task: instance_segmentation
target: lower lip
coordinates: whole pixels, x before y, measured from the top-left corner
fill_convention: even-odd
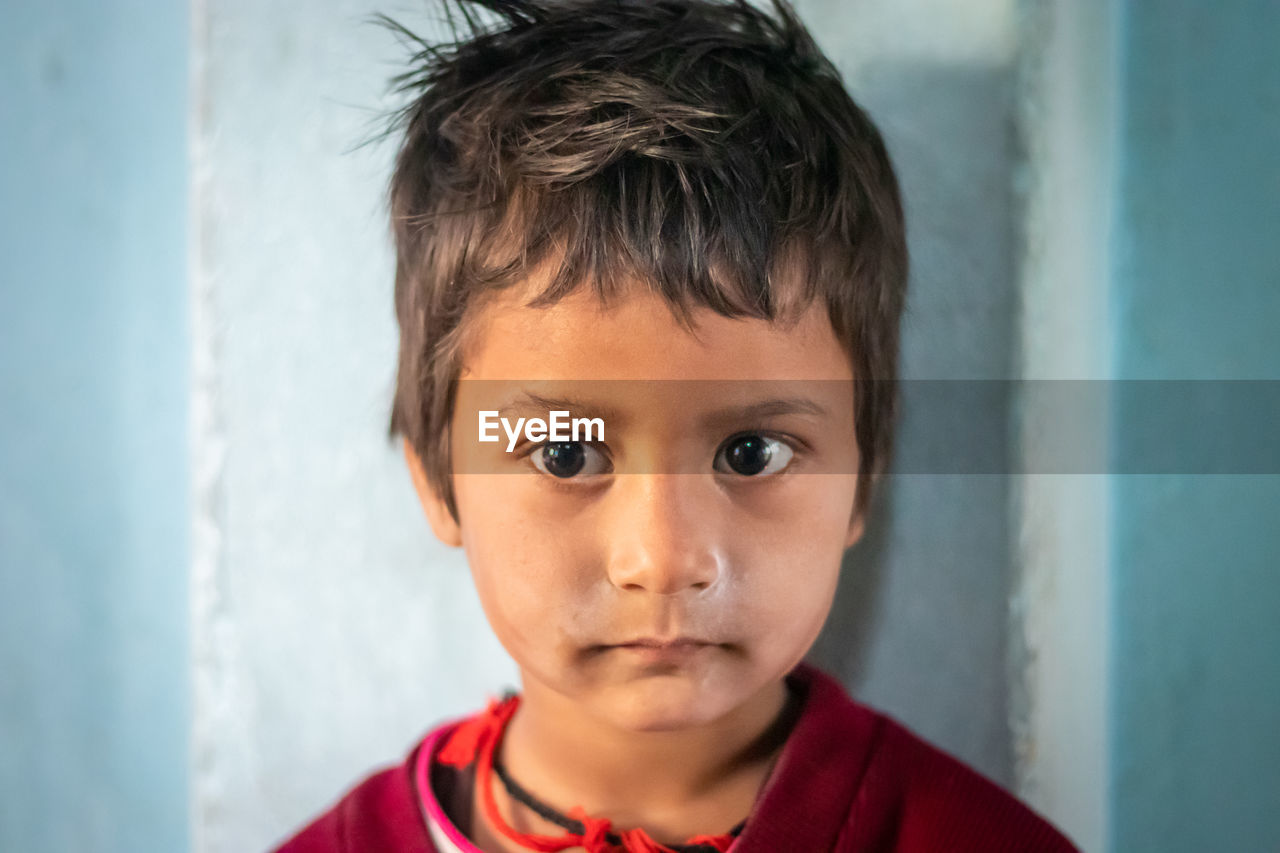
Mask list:
[[[711,644],[692,642],[682,642],[663,646],[629,645],[620,645],[613,648],[624,652],[634,658],[646,663],[678,663],[688,660],[702,650],[710,648]]]

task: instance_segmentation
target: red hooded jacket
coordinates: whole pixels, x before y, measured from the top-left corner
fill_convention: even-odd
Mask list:
[[[815,668],[803,663],[787,679],[804,697],[803,708],[773,770],[757,799],[730,853],[1010,853],[1028,851],[1075,853],[1076,848],[1058,831],[1002,789],[885,716],[851,700],[842,685]],[[277,849],[279,853],[436,853],[423,815],[443,815],[435,792],[416,783],[415,765],[421,750],[438,748],[459,720],[431,731],[402,764],[375,774],[354,788],[333,807]]]

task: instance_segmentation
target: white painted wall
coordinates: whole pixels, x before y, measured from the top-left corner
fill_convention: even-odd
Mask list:
[[[486,627],[461,557],[436,545],[426,528],[400,457],[385,439],[396,346],[389,242],[382,198],[390,160],[386,147],[353,148],[368,136],[398,49],[385,32],[363,21],[377,6],[363,2],[312,4],[256,0],[221,0],[198,8],[195,154],[195,458],[196,506],[194,604],[196,707],[194,742],[195,849],[209,853],[261,849],[314,814],[376,764],[397,760],[433,721],[472,709],[515,676]]]
[[[1018,791],[1034,806],[1054,819],[1085,851],[1104,851],[1107,825],[1107,749],[1110,479],[1105,475],[1108,425],[1105,383],[1111,371],[1109,306],[1116,95],[1113,9],[1110,0],[1045,0],[1024,5],[1019,111],[1027,164],[1021,173],[1025,212],[1021,262],[1020,373],[1027,381],[1020,402],[1020,452],[1027,475],[1016,478],[1015,507],[1018,573],[1012,598],[1013,719]],[[1047,473],[1070,457],[1073,473]]]

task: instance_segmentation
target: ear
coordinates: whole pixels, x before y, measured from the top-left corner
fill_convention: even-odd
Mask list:
[[[861,512],[855,511],[847,531],[845,542],[845,548],[847,549],[851,547],[859,541],[865,532],[865,511]]]
[[[403,448],[410,475],[430,526],[435,536],[446,545],[458,548],[462,543],[460,526],[451,513],[444,499],[429,481],[421,460],[408,441],[403,439]]]

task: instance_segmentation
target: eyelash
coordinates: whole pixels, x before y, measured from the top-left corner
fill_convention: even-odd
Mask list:
[[[756,436],[781,442],[789,447],[793,454],[793,458],[809,451],[811,447],[804,440],[792,435],[765,429],[748,429],[738,431],[728,436],[717,445],[712,461],[712,465],[723,449],[733,441],[743,438]],[[575,477],[563,478],[545,474],[534,466],[531,456],[553,442],[534,443],[516,447],[517,457],[526,462],[534,472],[553,482],[556,487],[571,488],[578,487],[588,482],[588,478]],[[597,476],[604,476],[612,473],[612,458],[608,452],[608,446],[600,442],[579,442],[585,446],[593,447],[603,454],[610,464],[610,470]],[[756,477],[745,475],[722,475],[729,478],[742,481],[761,480],[771,480],[791,469],[791,463],[784,470],[766,477]]]
[[[542,479],[551,480],[555,486],[568,488],[579,487],[588,482],[588,478],[578,477],[562,478],[547,474],[538,469],[533,461],[533,455],[548,446],[557,442],[545,441],[531,444],[527,443],[517,446],[514,451],[518,459],[527,464],[532,473],[541,475]],[[597,441],[581,441],[575,443],[594,448],[604,456],[609,463],[609,470],[597,476],[603,476],[612,473],[612,458],[609,453],[607,445]]]

